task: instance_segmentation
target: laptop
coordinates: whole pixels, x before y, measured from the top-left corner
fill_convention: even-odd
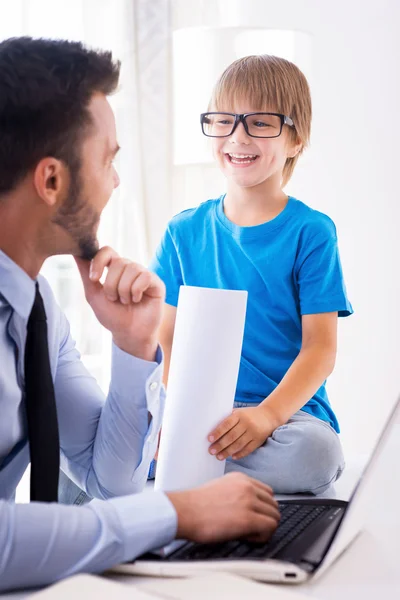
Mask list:
[[[133,561],[116,566],[113,570],[125,573],[147,576],[180,577],[195,576],[202,572],[218,571],[229,572],[259,581],[269,582],[300,583],[322,574],[350,544],[360,533],[368,517],[370,491],[382,466],[382,452],[389,438],[390,433],[400,414],[400,397],[393,409],[370,457],[348,502],[339,500],[313,497],[304,499],[290,499],[279,502],[281,521],[276,531],[266,544],[251,543],[241,540],[210,544],[199,544],[177,539],[166,547],[144,554]]]

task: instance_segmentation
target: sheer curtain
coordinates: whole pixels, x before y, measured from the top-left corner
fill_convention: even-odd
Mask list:
[[[110,245],[127,258],[146,264],[157,243],[170,212],[170,137],[169,133],[170,85],[169,51],[170,43],[169,0],[42,0],[0,0],[0,40],[15,36],[28,35],[34,37],[62,38],[81,41],[91,47],[112,50],[114,56],[122,61],[120,91],[110,99],[116,116],[118,139],[121,149],[116,162],[121,181],[103,215],[99,232],[100,243]],[[110,335],[99,325],[84,298],[78,273],[72,257],[60,256],[47,260],[42,271],[49,280],[57,300],[69,319],[72,332],[85,364],[106,392],[110,373]],[[16,500],[23,503],[29,500],[29,469],[17,489]]]
[[[146,263],[160,236],[169,210],[170,197],[169,138],[170,75],[168,66],[170,41],[169,4],[168,0],[22,0],[5,1],[0,0],[0,39],[21,35],[79,40],[92,47],[112,50],[114,56],[122,61],[120,91],[110,99],[116,115],[118,139],[122,149],[115,164],[122,182],[103,214],[99,235],[100,242],[114,247],[119,253],[136,261]],[[108,387],[110,364],[110,341],[108,333],[102,330],[84,299],[80,279],[71,257],[62,256],[49,259],[43,267],[43,274],[49,279],[58,301],[70,320],[72,332],[85,363],[104,389]]]

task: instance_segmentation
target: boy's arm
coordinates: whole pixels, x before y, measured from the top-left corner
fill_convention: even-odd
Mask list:
[[[165,386],[167,386],[170,364],[172,344],[174,332],[177,308],[169,304],[164,304],[164,311],[159,336],[159,341],[164,353],[164,372],[163,381]]]
[[[248,455],[265,442],[276,428],[286,423],[291,416],[306,404],[333,370],[335,362],[337,345],[337,312],[302,315],[302,347],[297,357],[276,389],[259,405],[253,408],[237,409],[210,434],[209,441],[213,442],[209,449],[211,454],[216,454],[221,461],[229,456],[235,458],[241,458]]]
[[[164,365],[163,382],[166,388],[167,386],[169,373],[171,354],[177,308],[174,306],[164,303],[164,309],[163,318],[160,329],[159,336],[159,341],[164,353]],[[158,457],[158,450],[161,432],[160,430],[158,441],[158,445],[155,457],[156,461]]]
[[[338,316],[336,312],[302,316],[302,346],[299,354],[276,389],[260,405],[269,421],[277,427],[287,422],[291,416],[306,404],[332,372],[335,365],[337,346],[337,320]]]

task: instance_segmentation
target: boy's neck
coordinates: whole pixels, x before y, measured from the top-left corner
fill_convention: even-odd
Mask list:
[[[267,190],[263,187],[259,186],[248,188],[243,188],[228,185],[228,190],[224,200],[224,213],[229,220],[236,225],[246,227],[259,225],[275,218],[286,207],[288,200],[288,196],[279,188],[275,190]]]

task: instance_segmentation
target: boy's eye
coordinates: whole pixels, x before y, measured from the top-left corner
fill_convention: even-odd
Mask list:
[[[254,121],[253,124],[256,127],[262,128],[265,127],[271,127],[271,123],[270,123],[263,121]]]
[[[217,124],[222,125],[231,125],[233,121],[230,119],[221,119],[217,121]]]

